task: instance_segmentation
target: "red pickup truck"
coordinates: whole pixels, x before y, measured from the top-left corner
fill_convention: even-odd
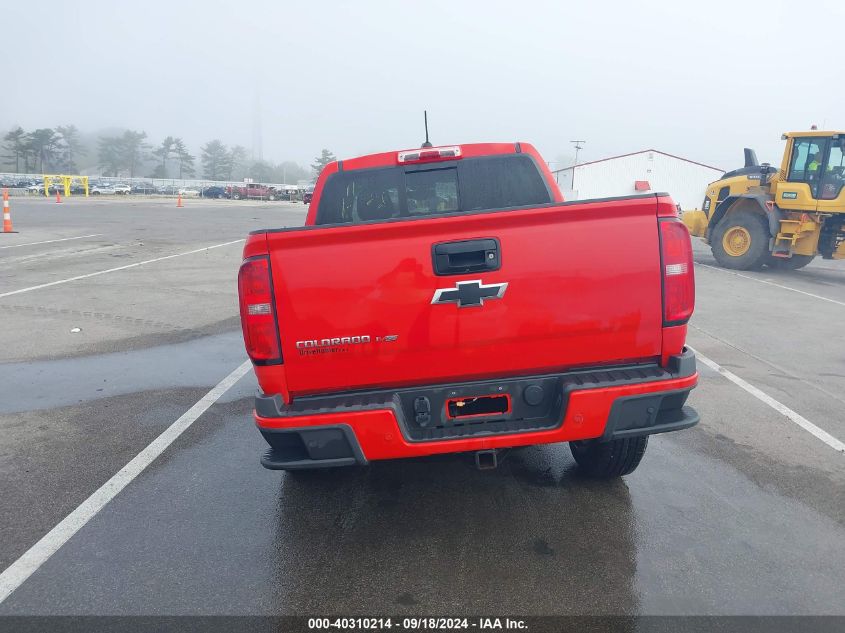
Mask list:
[[[260,199],[273,201],[282,199],[283,195],[281,191],[269,186],[260,184],[248,184],[244,186],[228,186],[226,189],[226,196],[234,200],[245,199]]]
[[[238,280],[243,336],[260,385],[254,412],[256,424],[270,447],[261,460],[266,468],[290,470],[361,464],[376,460],[472,451],[479,467],[494,467],[498,449],[567,441],[580,468],[597,477],[617,477],[634,471],[645,451],[648,435],[691,427],[699,415],[684,403],[698,379],[694,355],[685,345],[687,322],[694,308],[693,260],[689,235],[667,193],[566,203],[538,152],[525,142],[434,147],[376,154],[328,164],[318,178],[304,227],[254,231],[247,240]]]

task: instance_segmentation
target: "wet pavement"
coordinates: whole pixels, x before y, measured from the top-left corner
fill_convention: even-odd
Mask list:
[[[218,382],[221,367],[235,366],[245,358],[242,348],[243,338],[239,331],[190,340],[185,342],[126,351],[80,357],[4,364],[4,388],[16,396],[0,401],[0,414],[37,409],[53,409],[76,403],[151,390],[206,386]]]
[[[618,482],[595,482],[580,476],[565,444],[511,450],[496,471],[476,471],[470,454],[375,463],[368,467],[299,474],[266,471],[257,462],[264,445],[250,418],[255,379],[247,374],[152,464],[1,604],[0,614],[450,614],[845,614],[845,457],[709,368],[701,367],[701,383],[690,398],[703,422],[689,431],[653,437],[639,470]],[[6,341],[0,419],[0,495],[3,509],[0,566],[4,569],[243,361],[233,283],[209,284],[207,297],[193,305],[178,295],[199,273],[191,255],[131,270],[144,296],[127,316],[149,319],[146,306],[171,301],[166,321],[187,331],[128,324],[84,344],[65,338],[62,312],[28,323],[20,312],[13,327],[31,332],[26,342]],[[696,245],[698,304],[688,339],[694,347],[840,439],[845,439],[842,405],[845,364],[840,334],[845,305],[845,267],[821,261],[798,273],[749,273],[742,277],[709,268],[709,249]],[[257,221],[303,221],[294,211],[229,204],[194,210],[177,220],[209,232],[209,244],[238,238]],[[1,300],[0,304],[72,306],[83,291],[96,298],[94,312],[117,313],[128,304],[120,272]],[[52,269],[32,258],[18,275],[0,279],[0,291],[37,284]],[[223,279],[234,270],[241,250],[236,245],[210,268]],[[110,267],[95,259],[76,263],[72,275]],[[199,247],[168,236],[168,254]],[[98,206],[74,230],[97,229]],[[128,227],[114,242],[131,244],[136,234]],[[33,205],[34,222],[50,211]],[[204,227],[219,215],[220,230]],[[41,326],[50,330],[37,345]]]

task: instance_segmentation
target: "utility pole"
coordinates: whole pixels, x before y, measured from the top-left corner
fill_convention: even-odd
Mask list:
[[[583,145],[587,142],[584,140],[573,140],[569,141],[574,145],[575,150],[575,154],[574,165],[578,165],[578,159],[580,150],[583,149]]]
[[[574,183],[575,172],[578,162],[579,153],[583,146],[587,142],[584,140],[571,140],[570,143],[574,144],[575,151],[575,155],[574,164],[572,170],[572,174],[570,186],[572,190],[575,190]]]

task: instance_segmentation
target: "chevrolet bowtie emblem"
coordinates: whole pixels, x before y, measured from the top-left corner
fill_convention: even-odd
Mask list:
[[[501,299],[504,295],[509,283],[484,284],[479,280],[457,282],[456,288],[444,288],[436,290],[431,303],[436,304],[456,303],[458,307],[467,307],[482,306],[485,299]]]

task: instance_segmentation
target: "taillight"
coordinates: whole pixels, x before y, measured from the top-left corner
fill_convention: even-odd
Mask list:
[[[448,147],[440,147],[426,148],[415,150],[404,151],[397,154],[397,162],[401,164],[416,162],[427,162],[460,158],[462,154],[460,146],[450,146]]]
[[[252,360],[259,364],[274,364],[282,362],[277,323],[276,319],[269,260],[268,256],[257,256],[245,260],[240,267],[238,278],[238,286],[243,334],[247,353]]]
[[[691,242],[688,230],[684,224],[677,219],[673,218],[659,221],[661,252],[661,261],[663,281],[663,315],[664,325],[677,325],[686,323],[693,314],[695,297],[694,267]]]

